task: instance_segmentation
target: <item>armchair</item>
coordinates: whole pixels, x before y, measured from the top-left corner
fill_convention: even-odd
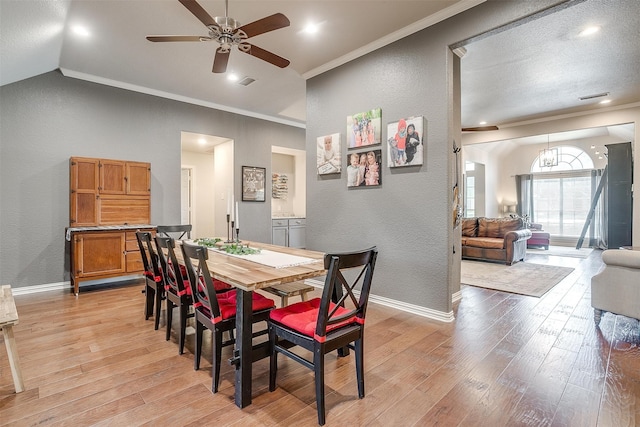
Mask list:
[[[594,309],[594,316],[595,324],[599,325],[603,312],[609,312],[634,318],[640,320],[640,251],[634,250],[612,249],[603,251],[602,258],[605,265],[603,269],[591,279],[591,304]]]

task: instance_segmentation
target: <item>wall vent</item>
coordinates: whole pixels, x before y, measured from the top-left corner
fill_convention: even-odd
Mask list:
[[[245,86],[247,86],[256,81],[255,80],[255,79],[248,77],[246,77],[239,81],[238,80],[238,84]]]

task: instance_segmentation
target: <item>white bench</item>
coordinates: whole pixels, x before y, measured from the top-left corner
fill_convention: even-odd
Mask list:
[[[18,354],[13,332],[13,325],[18,324],[18,315],[10,285],[3,285],[0,289],[0,328],[3,332],[4,341],[7,351],[16,393],[24,392],[24,387],[22,375],[19,363]]]

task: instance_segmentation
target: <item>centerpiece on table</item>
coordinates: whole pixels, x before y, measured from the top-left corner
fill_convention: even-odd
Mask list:
[[[255,248],[251,248],[247,245],[238,242],[234,242],[229,244],[218,244],[223,240],[219,238],[197,238],[199,239],[194,239],[194,243],[203,246],[221,251],[229,254],[236,255],[249,255],[256,254],[260,253],[260,249]]]

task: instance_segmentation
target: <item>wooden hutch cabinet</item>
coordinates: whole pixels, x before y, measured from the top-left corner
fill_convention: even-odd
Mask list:
[[[150,225],[150,163],[93,158],[73,157],[70,160],[70,226],[67,230],[67,238],[71,243],[70,270],[71,280],[76,296],[79,291],[79,282],[142,273],[143,267],[135,234],[139,230],[153,232],[156,228]]]

